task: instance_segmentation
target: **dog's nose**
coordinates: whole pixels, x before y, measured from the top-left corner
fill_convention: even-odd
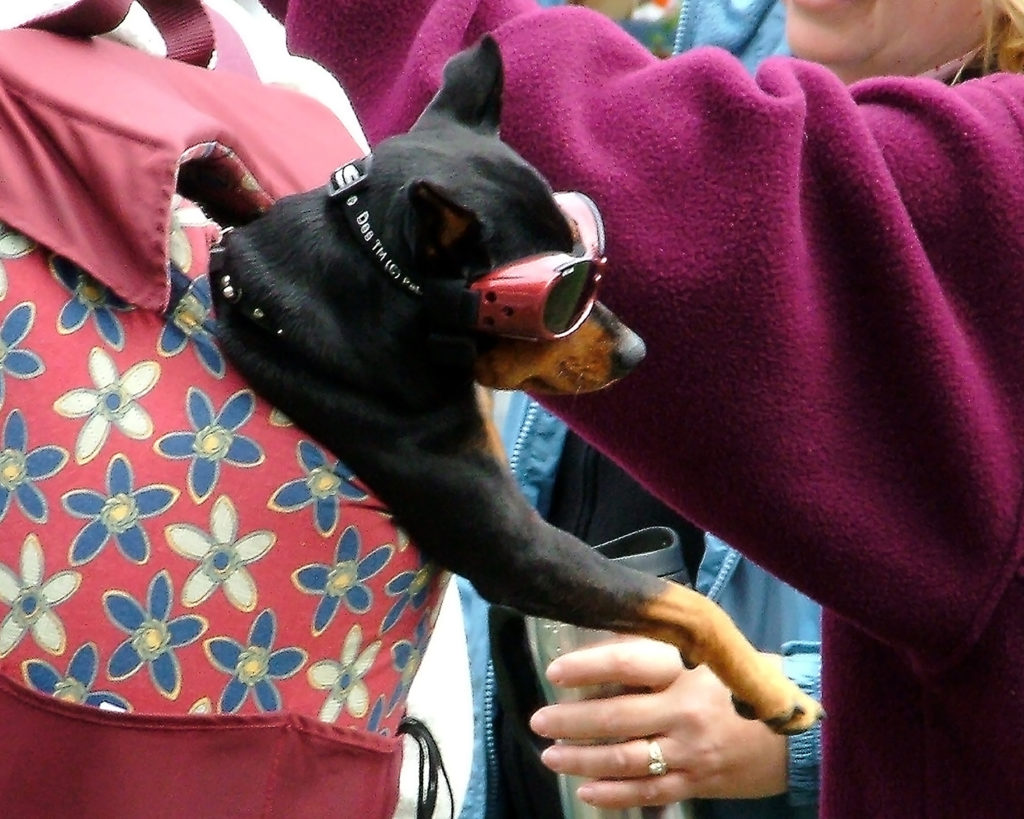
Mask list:
[[[612,358],[612,364],[615,376],[620,377],[629,373],[643,360],[646,354],[646,348],[642,338],[630,329],[623,327],[624,334],[618,343]]]

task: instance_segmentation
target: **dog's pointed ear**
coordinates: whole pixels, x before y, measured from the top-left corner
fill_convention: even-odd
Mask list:
[[[485,35],[476,45],[452,57],[444,67],[442,86],[425,110],[423,117],[438,115],[444,116],[472,129],[486,133],[497,134],[500,122],[503,81],[503,66],[497,42],[490,35]]]
[[[410,243],[417,266],[421,270],[447,276],[489,266],[485,249],[481,240],[481,227],[476,214],[457,203],[452,196],[439,185],[421,179],[410,186],[409,197],[411,205]]]

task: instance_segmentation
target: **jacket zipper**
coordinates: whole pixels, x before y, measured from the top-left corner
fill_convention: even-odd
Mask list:
[[[486,671],[482,709],[486,781],[486,793],[485,816],[489,819],[497,819],[503,815],[503,811],[499,811],[499,784],[496,742],[494,727],[494,706],[496,682],[492,658],[489,651]],[[540,406],[531,400],[509,455],[509,467],[518,480],[518,466],[524,443],[536,421]]]
[[[528,436],[539,412],[539,405],[531,399],[519,430],[515,441],[509,454],[509,465],[512,472],[518,480],[518,464],[522,453],[524,442]]]
[[[686,47],[684,41],[684,35],[688,34],[687,30],[689,20],[690,4],[689,0],[679,0],[679,12],[673,54],[678,54]]]
[[[488,661],[485,678],[482,715],[484,726],[484,743],[486,786],[486,798],[484,814],[487,819],[498,819],[502,814],[498,812],[498,774],[497,753],[493,719],[495,691],[495,677],[493,663],[488,652]]]

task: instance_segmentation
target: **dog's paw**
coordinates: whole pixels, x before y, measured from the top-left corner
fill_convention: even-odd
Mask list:
[[[820,704],[806,694],[791,680],[785,676],[776,658],[771,660],[765,655],[757,655],[752,675],[743,680],[744,687],[733,688],[732,704],[739,715],[747,719],[763,721],[775,733],[786,735],[801,733],[809,729],[825,716],[824,711]]]
[[[759,710],[748,702],[742,700],[733,695],[732,700],[736,712],[746,719],[762,721],[776,733],[784,735],[798,734],[808,730],[825,717],[824,709],[814,700],[793,684],[789,704],[781,710]]]

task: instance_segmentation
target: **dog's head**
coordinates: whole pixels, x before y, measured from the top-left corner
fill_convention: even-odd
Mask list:
[[[267,360],[301,360],[306,376],[394,404],[428,407],[456,382],[477,382],[494,388],[569,393],[597,390],[622,377],[644,357],[642,341],[598,303],[584,322],[564,337],[512,338],[488,333],[464,318],[480,294],[470,294],[468,287],[493,271],[526,259],[570,256],[579,250],[579,229],[540,174],[498,138],[503,67],[496,43],[487,38],[447,63],[441,89],[409,132],[384,141],[373,151],[372,164],[345,166],[326,188],[282,199],[261,217],[231,232],[213,276],[216,307],[230,354],[246,371],[248,358],[265,368]]]

